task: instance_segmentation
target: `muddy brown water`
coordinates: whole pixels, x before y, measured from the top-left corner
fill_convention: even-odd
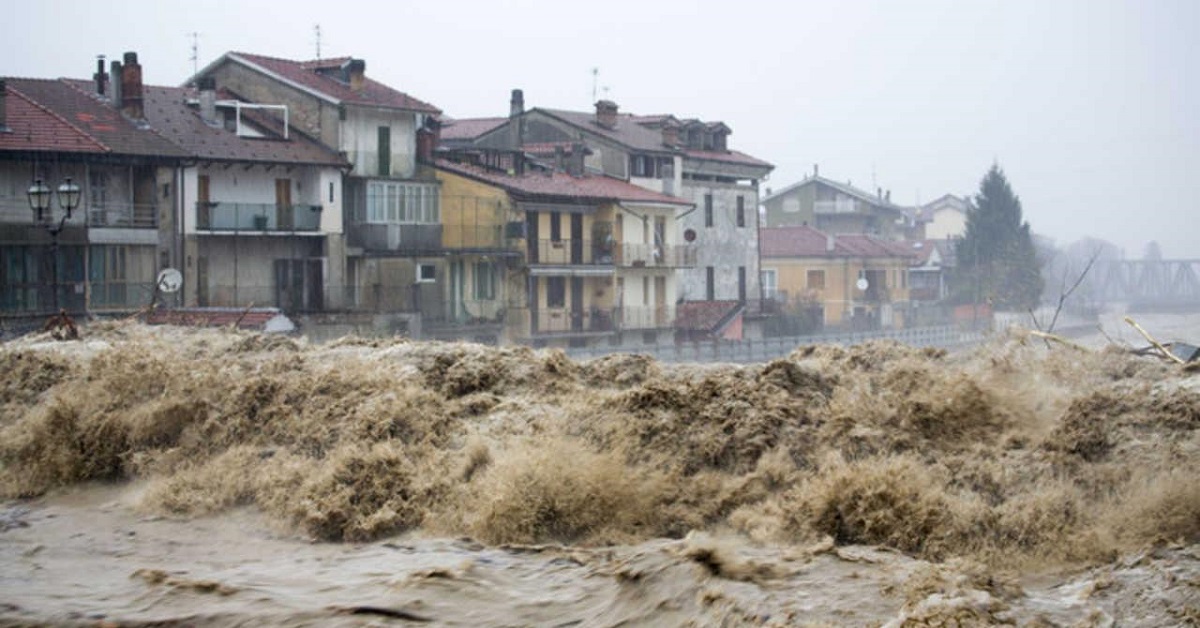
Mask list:
[[[1200,387],[1195,372],[1107,347],[1085,351],[1046,345],[1014,331],[973,352],[952,355],[880,342],[853,348],[800,347],[788,358],[763,365],[669,366],[631,355],[574,364],[559,352],[466,345],[349,339],[325,345],[225,331],[150,328],[125,323],[90,326],[78,342],[29,337],[0,346],[0,489],[0,625],[427,625],[578,626],[649,625],[1195,625],[1200,619]],[[1163,335],[1187,338],[1192,319],[1182,317]]]

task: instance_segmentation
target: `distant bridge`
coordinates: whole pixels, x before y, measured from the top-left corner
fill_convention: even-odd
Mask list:
[[[1200,307],[1200,260],[1113,260],[1109,261],[1097,261],[1087,281],[1097,302],[1125,302],[1146,306],[1186,307],[1191,306]]]

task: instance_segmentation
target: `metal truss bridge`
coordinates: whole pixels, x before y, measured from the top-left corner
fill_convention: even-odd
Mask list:
[[[1093,288],[1096,300],[1103,302],[1126,302],[1143,306],[1185,307],[1190,306],[1200,307],[1200,259],[1194,260],[1121,260],[1097,261],[1093,270],[1096,276],[1088,278],[1088,282]]]

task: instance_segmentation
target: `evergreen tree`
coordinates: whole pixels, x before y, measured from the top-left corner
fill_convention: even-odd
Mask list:
[[[1023,221],[1021,204],[998,165],[994,164],[981,181],[980,189],[967,213],[965,235],[957,244],[957,272],[954,290],[955,299],[960,302],[991,302],[997,307],[1026,309],[1037,305],[1044,286],[1038,258],[1028,222]]]

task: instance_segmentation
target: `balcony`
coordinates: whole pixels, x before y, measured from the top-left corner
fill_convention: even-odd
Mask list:
[[[819,200],[814,202],[814,212],[818,214],[843,214],[854,213],[859,210],[857,204],[853,199],[845,198],[835,200]]]
[[[347,230],[349,246],[358,247],[372,253],[399,253],[412,254],[439,253],[443,251],[443,226],[439,224],[358,223],[349,225]]]
[[[675,306],[649,306],[651,307],[599,308],[589,308],[581,310],[573,310],[566,308],[551,308],[532,311],[531,329],[533,334],[607,333],[625,330],[644,330],[672,328],[675,321]]]
[[[504,302],[498,299],[476,300],[446,301],[426,306],[422,304],[421,311],[423,322],[431,326],[440,327],[464,327],[500,325],[504,323],[506,313]]]
[[[621,266],[628,267],[650,267],[671,268],[692,267],[696,265],[696,250],[694,246],[688,245],[659,245],[642,243],[638,244],[627,243],[617,247],[616,263]]]
[[[610,266],[614,264],[614,246],[611,242],[577,239],[551,240],[528,240],[528,260],[531,265],[579,265]]]
[[[131,203],[117,203],[107,202],[100,206],[91,205],[87,207],[88,226],[99,228],[155,228],[157,224],[155,206],[151,204]]]
[[[221,231],[234,232],[247,231],[270,232],[319,232],[322,209],[321,205],[285,205],[250,203],[211,202],[207,203],[200,202],[196,203],[197,231]]]

